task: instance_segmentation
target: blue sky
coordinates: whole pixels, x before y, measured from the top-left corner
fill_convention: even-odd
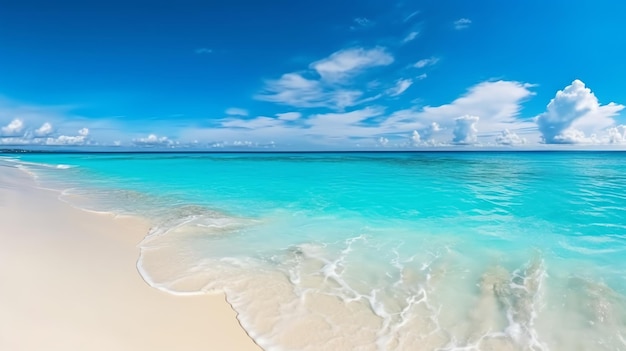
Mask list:
[[[237,148],[314,149],[419,149],[435,147],[516,147],[527,148],[599,146],[609,148],[625,145],[626,63],[626,28],[620,15],[626,12],[626,3],[614,1],[338,1],[167,1],[0,1],[0,144],[222,149]]]

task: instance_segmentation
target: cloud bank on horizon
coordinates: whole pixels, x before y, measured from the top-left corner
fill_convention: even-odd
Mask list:
[[[455,50],[436,49],[432,42],[439,39],[430,28],[437,27],[452,42],[481,29],[481,19],[462,14],[444,21],[430,20],[427,11],[408,9],[397,17],[403,20],[356,16],[337,31],[346,33],[332,51],[303,54],[296,49],[290,56],[298,57],[287,64],[273,66],[266,74],[261,63],[258,76],[237,78],[255,87],[248,96],[243,88],[235,100],[213,101],[211,96],[206,96],[217,112],[158,116],[108,116],[71,101],[79,94],[61,95],[55,103],[24,103],[11,98],[4,82],[0,86],[0,129],[0,145],[19,146],[60,146],[107,147],[223,149],[232,148],[315,149],[410,149],[486,147],[531,148],[554,145],[579,147],[584,145],[614,147],[626,146],[626,119],[623,113],[624,105],[618,102],[603,103],[582,80],[575,68],[553,79],[547,71],[538,79],[536,74],[530,74],[527,80],[519,73],[512,74],[497,66],[481,68],[481,74],[491,78],[478,79],[461,67],[464,60],[454,56]],[[202,47],[187,51],[206,59],[221,55],[227,50]],[[456,72],[453,80],[441,73],[447,70]],[[170,104],[165,100],[154,100],[153,105]],[[557,86],[561,86],[549,92],[543,86]],[[223,82],[210,83],[218,90]],[[431,90],[438,90],[440,95],[430,94]],[[571,83],[562,81],[568,75]],[[514,75],[519,79],[502,78]]]

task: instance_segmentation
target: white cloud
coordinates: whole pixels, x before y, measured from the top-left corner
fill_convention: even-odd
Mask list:
[[[524,144],[526,143],[526,139],[512,132],[507,129],[506,129],[501,132],[501,134],[496,137],[496,143],[500,145],[519,145]]]
[[[419,11],[415,11],[413,12],[406,17],[405,16],[404,22],[408,22],[409,21],[421,12]]]
[[[363,109],[344,113],[332,113],[316,114],[307,119],[305,123],[308,127],[305,132],[309,135],[314,135],[322,137],[365,137],[377,134],[377,127],[364,125],[364,122],[369,119],[383,115],[383,110],[379,108],[368,107]]]
[[[376,47],[372,49],[354,48],[341,50],[332,54],[328,57],[312,63],[309,67],[317,72],[323,80],[334,82],[340,81],[362,72],[364,69],[379,66],[385,66],[394,62],[393,56],[387,52],[383,47]]]
[[[414,130],[411,135],[411,141],[412,145],[416,146],[420,144],[422,140],[421,141],[421,137],[418,131]]]
[[[279,118],[278,119],[286,121],[294,121],[300,119],[302,116],[303,115],[299,112],[289,112],[285,113],[279,113],[275,115]]]
[[[82,128],[78,131],[78,135],[61,135],[57,137],[50,137],[39,139],[32,139],[32,143],[35,144],[53,145],[60,146],[78,146],[85,145],[89,144],[88,138],[89,132],[89,128]]]
[[[384,137],[380,137],[378,140],[378,144],[383,147],[388,145],[389,141],[388,139]]]
[[[223,127],[230,128],[256,129],[272,127],[281,125],[283,122],[277,118],[267,117],[262,116],[247,120],[237,119],[228,119],[224,120],[221,124]]]
[[[410,79],[398,79],[400,80],[396,81],[396,85],[393,87],[387,90],[387,94],[391,96],[398,96],[405,92],[413,83],[414,82]]]
[[[407,43],[416,39],[419,34],[419,32],[415,31],[408,33],[407,35],[402,41],[403,43]]]
[[[32,140],[27,138],[21,137],[0,137],[0,145],[27,145],[32,144]]]
[[[426,106],[420,109],[411,109],[396,111],[381,123],[380,127],[386,133],[398,132],[403,133],[412,130],[418,130],[424,139],[423,130],[434,122],[438,125],[442,132],[437,134],[443,138],[453,138],[452,131],[456,124],[456,118],[465,115],[480,116],[481,133],[494,135],[505,129],[515,132],[522,129],[536,129],[536,125],[532,121],[519,119],[518,115],[521,108],[521,102],[533,94],[529,90],[529,85],[517,82],[507,81],[497,81],[480,83],[470,88],[467,93],[448,104],[437,106]]]
[[[80,145],[84,145],[86,144],[86,140],[85,136],[72,136],[62,135],[56,138],[46,138],[45,141],[45,145],[65,145],[69,146],[71,145],[75,146]]]
[[[232,143],[233,146],[245,146],[247,147],[256,145],[253,142],[249,141],[243,141],[237,140]]]
[[[454,21],[454,27],[456,30],[460,30],[468,28],[472,22],[470,19],[466,18],[461,18],[461,19]]]
[[[374,23],[370,20],[367,18],[363,17],[359,17],[357,18],[356,18],[352,21],[357,25],[355,26],[351,26],[350,29],[355,30],[359,28],[364,28],[372,26]]]
[[[35,131],[34,133],[36,137],[45,137],[50,135],[53,131],[52,125],[48,122],[45,122],[41,127],[36,130]]]
[[[213,50],[208,48],[199,48],[195,50],[196,55],[197,54],[209,54],[213,53]]]
[[[133,143],[138,146],[154,147],[159,146],[166,147],[171,146],[175,143],[167,137],[164,136],[160,137],[154,134],[149,134],[146,138],[141,138],[133,139]]]
[[[239,108],[231,107],[233,108],[229,108],[224,112],[228,115],[237,116],[248,116],[249,114],[249,112],[247,110]]]
[[[416,79],[421,80],[426,79],[428,77],[426,73],[425,73],[418,75],[416,78]]]
[[[439,59],[435,57],[431,57],[431,58],[424,59],[417,61],[414,65],[414,67],[418,68],[422,68],[436,64],[439,60]]]
[[[185,139],[211,140],[218,144],[225,145],[225,140],[248,140],[261,144],[271,140],[283,145],[336,145],[347,146],[355,140],[370,140],[373,144],[381,135],[390,140],[407,140],[407,135],[415,131],[420,135],[421,145],[450,145],[451,140],[461,143],[473,143],[479,140],[485,143],[495,144],[498,136],[501,142],[506,142],[501,135],[505,128],[510,133],[522,136],[533,144],[539,139],[536,123],[531,119],[519,117],[522,102],[533,94],[530,90],[531,85],[512,81],[486,81],[471,87],[462,95],[450,103],[438,106],[427,106],[388,112],[383,107],[374,105],[347,112],[337,111],[330,113],[322,113],[294,115],[292,120],[285,119],[279,114],[273,117],[262,116],[251,119],[224,118],[215,128],[189,129],[184,133]],[[463,121],[457,121],[458,116],[480,116],[479,131],[476,122],[470,118]],[[384,89],[377,85],[374,89]]]
[[[255,95],[255,99],[301,108],[313,108],[322,107],[340,110],[380,98],[382,94],[378,94],[371,96],[364,96],[364,91],[352,87],[355,82],[354,78],[358,75],[367,73],[371,74],[368,69],[391,64],[394,60],[393,56],[387,52],[385,48],[379,47],[368,49],[358,47],[338,51],[323,59],[310,64],[308,70],[283,74],[279,79],[266,81],[263,89],[259,94]]]
[[[609,144],[626,144],[626,125],[618,125],[620,126],[609,128],[607,131],[608,140],[607,140]]]
[[[326,86],[317,80],[307,79],[296,73],[284,74],[280,79],[266,82],[265,88],[263,92],[255,96],[256,99],[295,107],[304,108],[325,107],[339,109],[356,105],[363,93],[360,91]]]
[[[587,137],[584,132],[574,128],[569,129],[565,130],[558,135],[553,139],[551,143],[556,144],[581,144],[594,143],[596,139],[595,134],[591,137]]]
[[[9,138],[23,138],[19,145],[33,144],[42,145],[48,142],[57,145],[64,143],[64,138],[56,140],[61,134],[67,137],[75,136],[80,128],[86,127],[90,128],[90,138],[85,138],[85,143],[91,145],[96,143],[95,138],[100,145],[111,143],[130,128],[121,124],[123,120],[114,118],[88,118],[72,112],[76,107],[69,105],[58,105],[54,106],[29,104],[13,100],[0,96],[0,127],[4,125],[10,121],[2,120],[2,116],[15,116],[23,122],[22,130]],[[16,146],[19,142],[14,140]],[[0,130],[0,136],[4,133]],[[7,144],[8,140],[2,143]]]
[[[22,132],[24,129],[24,124],[22,120],[17,118],[12,120],[9,124],[1,128],[1,136],[8,137],[15,137],[23,135]]]
[[[572,84],[557,92],[555,97],[549,103],[545,112],[536,117],[536,122],[544,142],[550,144],[592,143],[601,140],[590,136],[607,129],[615,123],[614,118],[625,106],[613,103],[601,105],[596,97],[582,81],[576,79]]]
[[[463,145],[476,143],[477,139],[477,131],[476,125],[479,120],[479,116],[464,115],[466,116],[459,117],[455,119],[455,126],[453,132],[454,137],[453,138],[454,143]]]
[[[421,135],[423,140],[429,140],[433,138],[435,133],[440,132],[441,128],[438,123],[434,122],[433,122],[425,128],[421,130]]]
[[[296,73],[283,74],[280,79],[267,81],[266,86],[263,93],[255,97],[260,100],[278,103],[298,107],[320,107],[329,105],[329,98],[323,89],[319,81],[307,79]]]

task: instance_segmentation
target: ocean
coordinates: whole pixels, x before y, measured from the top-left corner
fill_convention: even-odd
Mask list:
[[[153,226],[141,244],[137,268],[151,286],[178,295],[225,292],[246,332],[265,350],[626,350],[626,152],[417,152],[413,153],[80,153],[4,154],[0,161],[21,168],[34,176],[41,187],[59,190],[60,199],[85,210],[147,217]]]

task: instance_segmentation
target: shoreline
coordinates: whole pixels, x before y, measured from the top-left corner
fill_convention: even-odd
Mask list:
[[[83,211],[59,200],[57,192],[39,188],[28,174],[14,167],[0,165],[0,220],[2,224],[0,254],[3,263],[0,267],[0,304],[4,312],[0,315],[0,349],[23,350],[221,350],[261,350],[241,327],[234,311],[223,294],[192,296],[176,296],[149,286],[139,274],[136,264],[139,254],[138,244],[149,230],[147,220],[135,217],[122,217]]]

